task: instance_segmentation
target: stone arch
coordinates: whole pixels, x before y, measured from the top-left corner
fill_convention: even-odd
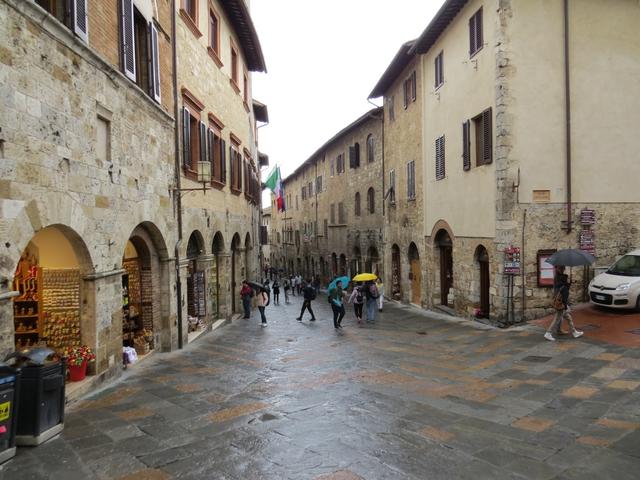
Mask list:
[[[187,259],[194,259],[203,254],[204,252],[204,239],[202,235],[199,230],[194,230],[190,235],[187,244],[187,248],[186,255]]]
[[[211,285],[210,291],[211,293],[211,312],[217,319],[224,310],[225,304],[222,285],[228,285],[229,281],[228,274],[228,270],[226,262],[228,254],[225,250],[225,245],[223,233],[219,231],[214,234],[211,250],[213,257],[210,279]]]
[[[437,235],[443,230],[447,232],[452,242],[455,238],[452,228],[450,226],[445,220],[439,219],[434,225],[432,229],[431,235],[430,235],[435,243]]]

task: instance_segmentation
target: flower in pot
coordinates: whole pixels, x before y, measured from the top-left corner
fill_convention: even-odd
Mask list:
[[[62,352],[61,356],[66,359],[67,365],[81,366],[85,362],[90,363],[95,361],[96,356],[88,346],[76,346],[72,347],[65,347]]]

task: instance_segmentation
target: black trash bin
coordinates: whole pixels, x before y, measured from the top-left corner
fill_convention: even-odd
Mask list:
[[[6,365],[0,365],[0,464],[15,456],[16,450],[15,442],[17,421],[17,413],[19,393],[19,380],[20,372]]]
[[[65,361],[49,360],[55,351],[45,348],[40,347],[13,352],[6,360],[15,360],[15,366],[20,368],[21,373],[19,378],[20,390],[16,437],[16,444],[20,446],[36,446],[48,440],[62,431],[64,426],[65,386]]]

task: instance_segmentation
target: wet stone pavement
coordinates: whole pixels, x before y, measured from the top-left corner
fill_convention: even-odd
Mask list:
[[[324,295],[314,302],[318,322],[296,322],[301,297],[293,297],[291,306],[268,306],[269,327],[261,329],[256,311],[251,320],[240,319],[197,340],[182,351],[155,355],[127,372],[122,380],[72,406],[67,412],[64,434],[36,448],[19,448],[18,456],[0,468],[0,479],[314,479],[318,480],[395,479],[637,479],[640,468],[640,349],[606,344],[589,337],[545,343],[540,326],[531,325],[503,331],[464,321],[448,320],[408,307],[387,304],[375,325],[358,328],[349,310],[342,331],[334,331]]]

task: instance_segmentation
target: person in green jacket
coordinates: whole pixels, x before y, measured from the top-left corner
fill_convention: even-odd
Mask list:
[[[333,321],[335,329],[342,329],[341,322],[345,314],[345,310],[344,306],[343,301],[344,294],[342,288],[342,282],[338,281],[335,287],[329,290],[328,294],[331,301],[331,305],[333,312]]]

